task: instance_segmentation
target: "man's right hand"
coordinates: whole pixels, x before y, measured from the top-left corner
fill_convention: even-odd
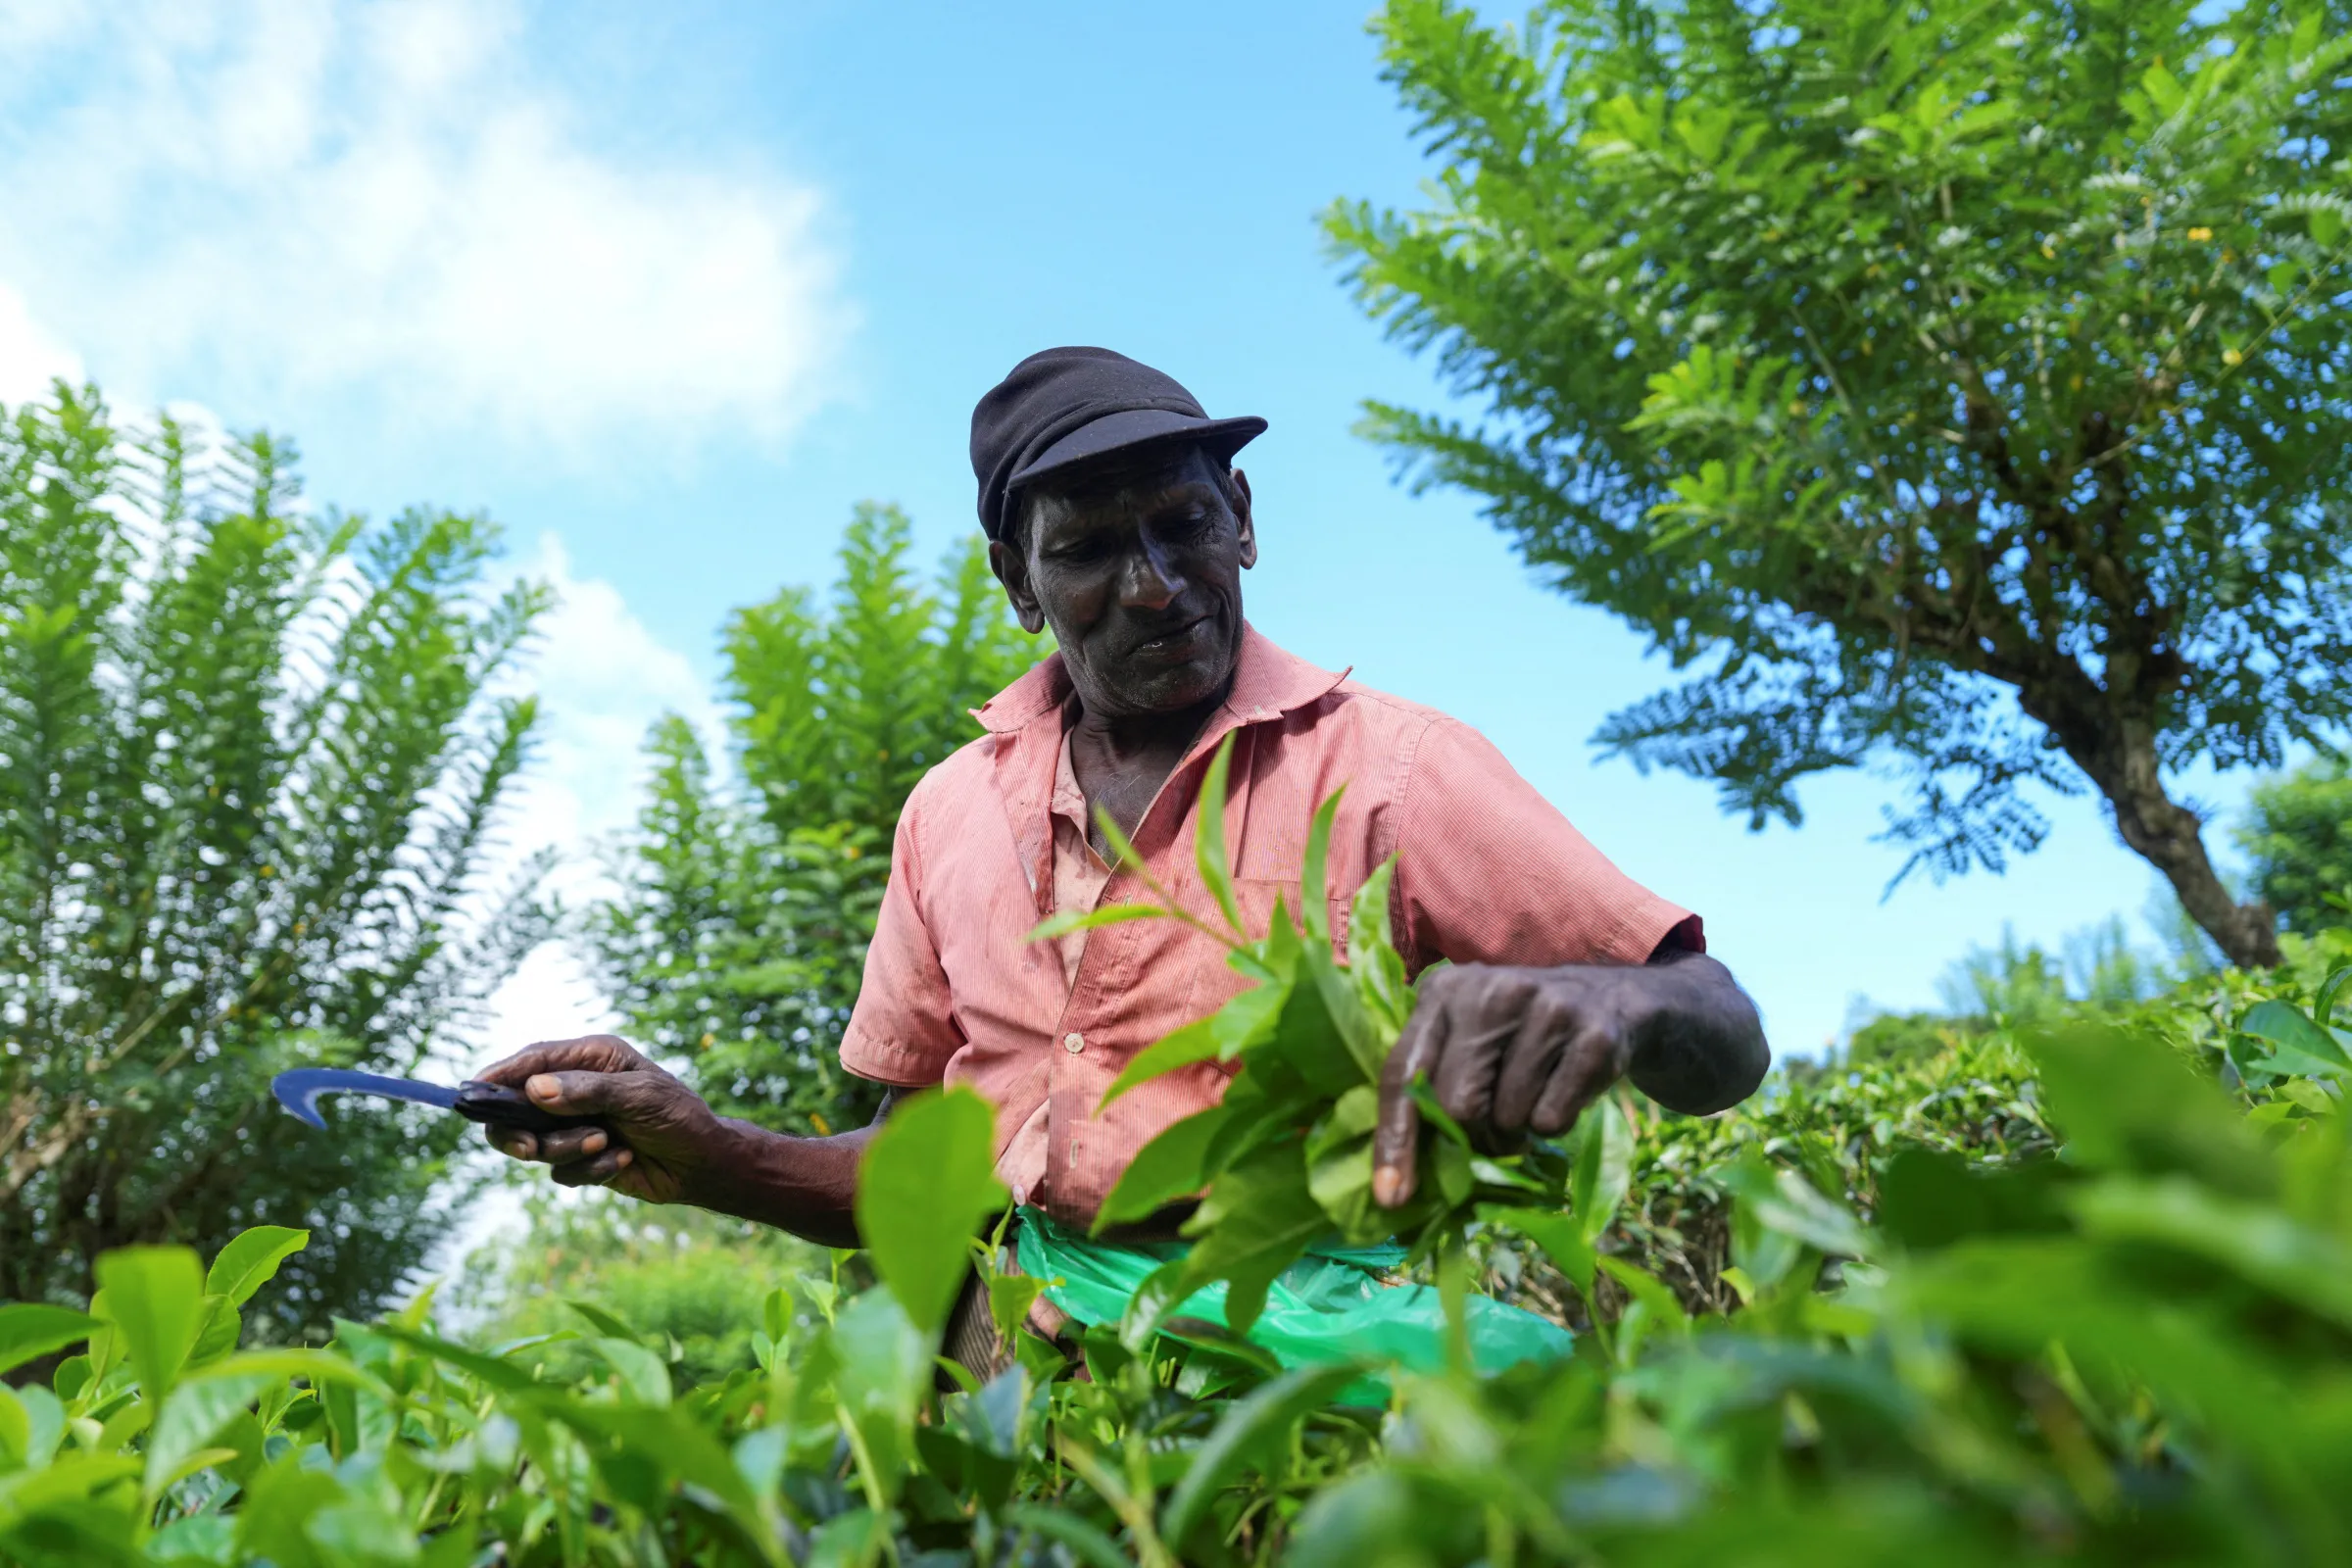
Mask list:
[[[602,1124],[537,1134],[495,1126],[484,1129],[490,1144],[511,1157],[550,1164],[555,1182],[567,1186],[603,1185],[647,1201],[711,1203],[710,1179],[732,1130],[692,1090],[616,1036],[597,1035],[534,1045],[480,1072],[481,1081],[521,1089],[534,1104],[557,1114],[592,1117]]]

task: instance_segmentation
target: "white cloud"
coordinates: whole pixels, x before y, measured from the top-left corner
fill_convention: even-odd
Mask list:
[[[538,695],[541,715],[537,758],[517,795],[516,840],[527,847],[545,844],[584,847],[628,825],[637,811],[645,773],[642,747],[650,727],[664,712],[681,713],[714,746],[722,737],[723,719],[710,690],[684,654],[656,638],[608,580],[576,577],[560,537],[547,532],[519,574],[549,583],[558,597],[517,683]],[[590,875],[585,865],[568,873],[573,879]]]
[[[723,738],[723,715],[686,656],[656,638],[609,581],[575,576],[560,539],[551,532],[517,570],[554,587],[559,605],[543,622],[531,661],[512,681],[513,690],[536,692],[540,707],[537,752],[509,804],[507,842],[515,857],[553,846],[562,857],[550,889],[576,905],[610,890],[599,848],[635,819],[648,770],[641,750],[651,724],[667,711],[684,715],[715,750]],[[451,1065],[466,1071],[534,1042],[616,1028],[612,1004],[575,954],[559,942],[540,948],[490,1000],[488,1018],[477,1038],[452,1042]]]
[[[271,407],[317,395],[355,395],[387,419],[430,432],[483,425],[584,460],[630,432],[639,448],[685,443],[716,424],[773,442],[817,402],[819,373],[851,325],[818,194],[770,172],[612,156],[595,144],[591,112],[531,73],[521,14],[510,0],[147,0],[106,7],[0,9],[0,186],[10,190],[10,220],[0,227],[0,273],[78,348],[120,400],[200,395],[220,408]]]
[[[44,397],[54,376],[77,381],[82,374],[81,360],[35,321],[23,296],[0,279],[0,404],[14,404]]]

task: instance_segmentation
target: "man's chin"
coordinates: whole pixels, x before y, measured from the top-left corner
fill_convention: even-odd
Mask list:
[[[1172,665],[1132,666],[1115,672],[1109,694],[1113,710],[1138,716],[1159,713],[1174,714],[1202,706],[1221,697],[1231,680],[1231,662],[1212,658]]]

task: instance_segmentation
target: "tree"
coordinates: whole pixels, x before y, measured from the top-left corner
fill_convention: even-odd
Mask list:
[[[842,576],[827,606],[800,587],[736,612],[724,632],[734,775],[722,778],[693,727],[673,715],[659,722],[647,749],[655,766],[648,801],[617,867],[621,894],[593,912],[589,933],[602,973],[634,1031],[649,1048],[685,1059],[698,1087],[718,1108],[783,1129],[826,1131],[869,1118],[879,1091],[842,1072],[835,1050],[855,1000],[889,869],[891,842],[904,799],[927,769],[979,732],[968,714],[1045,652],[1012,621],[976,538],[955,553],[929,587],[908,571],[909,523],[896,507],[857,507],[840,552]]]
[[[2352,924],[2352,769],[2340,760],[2322,760],[2255,787],[2247,819],[2237,830],[2237,843],[2253,861],[2253,880],[2265,902],[2277,908],[2286,929],[2309,937],[2325,927]]]
[[[167,418],[139,440],[116,426],[95,391],[58,386],[52,402],[0,412],[0,1298],[72,1299],[87,1293],[89,1260],[106,1248],[170,1240],[211,1250],[255,1222],[309,1225],[312,1246],[288,1265],[280,1332],[379,1305],[445,1227],[432,1195],[464,1126],[446,1115],[345,1112],[325,1137],[296,1128],[268,1099],[270,1072],[310,1061],[411,1071],[548,929],[531,897],[537,866],[484,888],[497,803],[527,752],[532,703],[490,696],[546,601],[530,583],[490,594],[481,580],[497,535],[481,518],[412,510],[385,526],[301,511],[290,446],[257,434],[216,450]]]
[[[2276,766],[2289,744],[2340,734],[2352,708],[2352,349],[2346,345],[2351,28],[2318,1],[2201,8],[2187,0],[1931,0],[1896,8],[1812,0],[1555,0],[1516,31],[1439,0],[1395,0],[1377,22],[1388,72],[1446,167],[1421,212],[1336,207],[1326,224],[1366,308],[1487,412],[1476,423],[1372,404],[1366,425],[1421,481],[1465,486],[1560,592],[1616,612],[1695,678],[1613,715],[1596,737],[1607,751],[1709,779],[1753,823],[1802,819],[1794,789],[1809,773],[1871,763],[1904,776],[1910,798],[1886,834],[1935,876],[2002,864],[2047,829],[2023,786],[2099,790],[2123,841],[2154,864],[2234,963],[2277,961],[2272,912],[2234,902],[2209,861],[2198,813],[2167,784],[2190,763]]]

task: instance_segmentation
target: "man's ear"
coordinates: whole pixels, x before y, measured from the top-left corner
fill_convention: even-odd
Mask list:
[[[1246,473],[1239,466],[1229,469],[1230,490],[1229,503],[1236,515],[1241,564],[1244,568],[1253,567],[1257,559],[1257,547],[1255,542],[1251,493]]]
[[[1019,623],[1027,634],[1036,635],[1045,628],[1045,618],[1029,582],[1026,551],[1016,551],[1002,540],[991,540],[987,548],[990,567],[1003,586]]]

